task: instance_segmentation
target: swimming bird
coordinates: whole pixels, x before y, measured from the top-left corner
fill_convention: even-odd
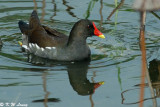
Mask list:
[[[36,11],[34,9],[33,12],[31,14],[29,24],[28,24],[22,20],[18,22],[20,30],[21,30],[22,34],[22,47],[26,49],[29,53],[33,53],[35,55],[46,58],[62,61],[77,61],[87,59],[90,57],[91,53],[89,46],[87,44],[86,39],[95,35],[102,38],[106,38],[105,37],[97,28],[94,22],[91,21],[86,19],[82,19],[75,23],[68,37],[66,35],[62,33],[57,31],[58,30],[53,29],[41,24]]]

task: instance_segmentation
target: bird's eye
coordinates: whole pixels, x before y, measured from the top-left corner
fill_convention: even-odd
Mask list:
[[[91,28],[93,28],[93,26],[91,25],[86,26],[90,29]]]

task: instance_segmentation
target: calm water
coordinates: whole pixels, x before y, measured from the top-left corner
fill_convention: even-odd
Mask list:
[[[141,70],[141,52],[139,46],[139,14],[133,10],[131,8],[133,0],[126,0],[123,6],[109,21],[106,20],[110,13],[115,8],[114,0],[73,0],[39,0],[35,3],[31,0],[0,0],[0,38],[3,40],[4,44],[0,51],[0,91],[1,93],[0,104],[9,103],[17,103],[26,104],[30,107],[98,107],[137,107],[139,99],[139,87],[134,85],[140,84]],[[103,39],[95,37],[89,38],[87,41],[92,51],[91,62],[58,62],[40,58],[35,56],[28,55],[22,52],[20,47],[17,42],[21,40],[21,34],[17,24],[19,20],[28,21],[30,14],[34,8],[37,8],[38,13],[42,23],[68,35],[74,23],[80,19],[87,18],[94,21],[98,27],[105,35],[107,39]],[[159,20],[150,13],[147,14],[146,31],[146,36],[148,65],[150,64],[150,71],[158,71],[158,66],[160,63],[152,60],[158,57],[160,51],[158,51],[160,36]],[[158,83],[160,79],[157,74],[153,72],[151,77],[154,83]],[[145,99],[151,98],[151,94],[149,88],[145,87]],[[144,107],[152,107],[152,100],[150,99],[144,101]],[[159,89],[157,85],[154,88],[158,97]],[[98,82],[104,82],[104,84],[97,88],[96,87]],[[157,105],[160,106],[160,99],[157,97]]]

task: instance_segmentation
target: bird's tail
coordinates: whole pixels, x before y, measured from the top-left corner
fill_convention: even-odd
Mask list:
[[[29,26],[30,29],[36,29],[37,27],[41,27],[41,24],[37,13],[36,10],[33,10],[33,11],[30,17]]]

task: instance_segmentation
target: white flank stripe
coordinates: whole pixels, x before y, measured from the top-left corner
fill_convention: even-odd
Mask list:
[[[37,44],[29,43],[29,47],[26,45],[22,45],[22,47],[29,51],[29,52],[41,57],[53,59],[57,56],[57,51],[56,47],[50,47],[40,48]]]

